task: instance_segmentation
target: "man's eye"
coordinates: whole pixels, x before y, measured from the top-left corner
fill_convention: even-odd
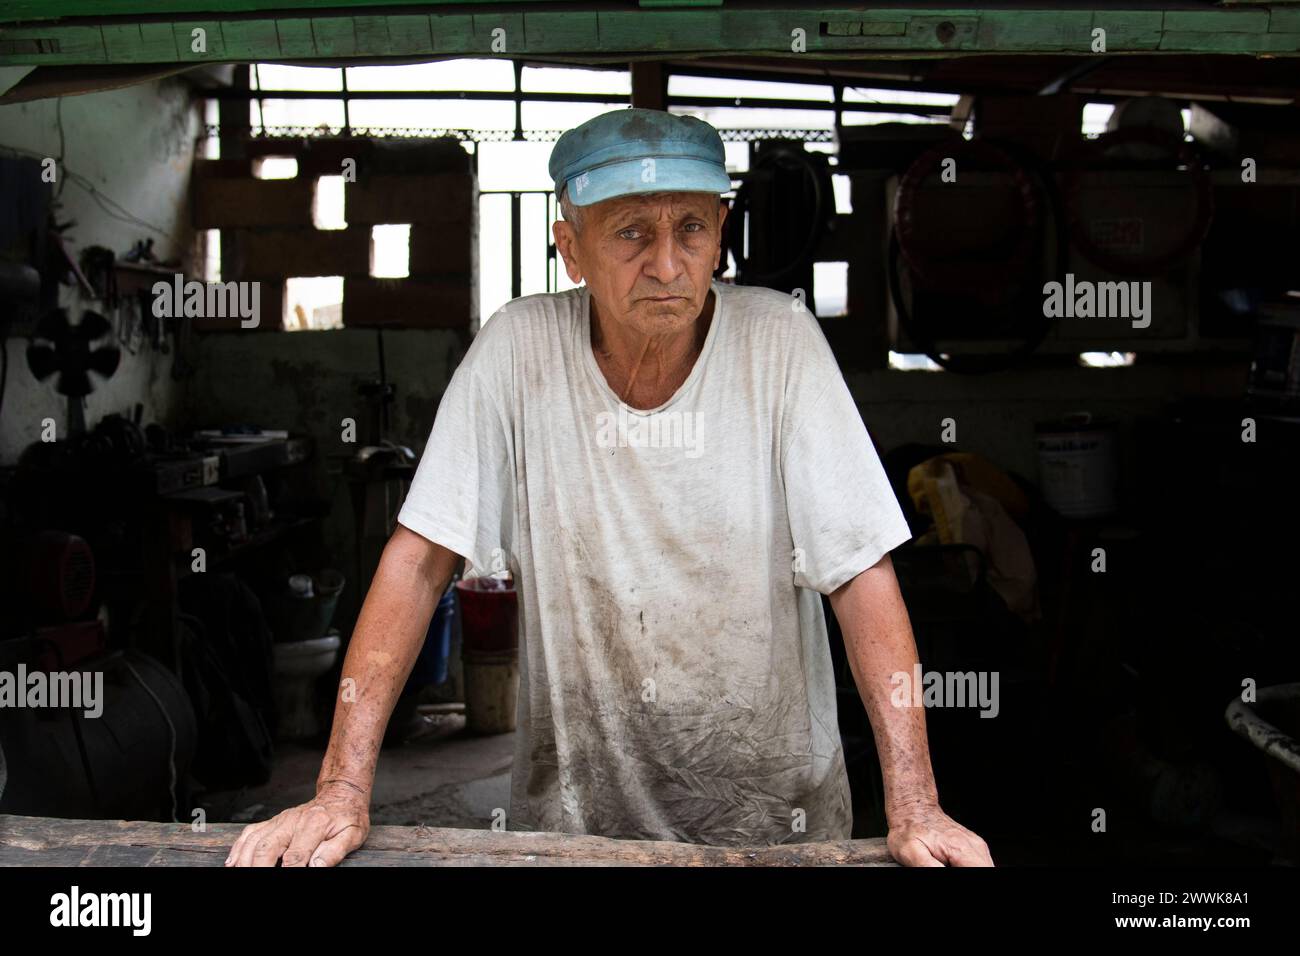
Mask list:
[[[634,240],[641,237],[639,231],[634,228],[629,228],[624,230],[623,230],[618,233],[619,237],[628,240]]]
[[[683,227],[686,231],[697,232],[704,229],[704,224],[697,222],[692,222],[687,224]]]

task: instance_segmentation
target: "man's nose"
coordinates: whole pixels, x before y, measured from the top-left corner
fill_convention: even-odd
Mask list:
[[[656,234],[648,250],[648,257],[644,270],[647,275],[664,283],[674,282],[680,275],[682,270],[680,251],[673,230],[665,230]]]

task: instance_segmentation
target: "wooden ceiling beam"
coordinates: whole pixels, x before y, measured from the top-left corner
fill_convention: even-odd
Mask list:
[[[1300,8],[1133,8],[975,7],[954,9],[777,5],[758,10],[738,4],[705,8],[560,8],[551,3],[480,4],[471,10],[452,4],[404,12],[390,0],[373,12],[354,12],[369,2],[352,0],[348,12],[324,9],[263,11],[251,0],[206,0],[206,5],[228,10],[257,6],[258,11],[220,15],[155,13],[170,4],[153,4],[154,16],[132,13],[106,18],[55,19],[0,25],[0,65],[176,64],[427,56],[573,56],[623,59],[742,54],[790,59],[938,58],[980,54],[1041,54],[1094,55],[1204,53],[1289,57],[1300,55]],[[82,4],[12,0],[4,8],[47,18],[51,11],[134,9],[126,0],[101,0]]]

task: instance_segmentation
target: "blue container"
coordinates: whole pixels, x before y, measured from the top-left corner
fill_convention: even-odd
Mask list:
[[[448,589],[439,602],[430,623],[422,649],[413,667],[405,692],[413,692],[425,686],[442,684],[448,679],[448,665],[455,613],[455,587]]]

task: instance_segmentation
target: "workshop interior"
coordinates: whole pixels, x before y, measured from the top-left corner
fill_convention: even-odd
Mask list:
[[[992,678],[967,705],[926,707],[932,762],[943,810],[985,838],[998,864],[1291,866],[1300,861],[1300,662],[1296,587],[1300,542],[1300,3],[1000,4],[958,11],[892,4],[406,3],[19,1],[0,20],[0,671],[23,676],[0,695],[0,814],[61,820],[239,824],[265,820],[313,795],[352,629],[450,379],[479,331],[512,298],[573,288],[550,233],[560,212],[545,162],[560,132],[629,105],[700,117],[722,133],[732,185],[719,281],[791,292],[818,318],[914,534],[892,554],[925,675]],[[508,575],[487,588],[456,579],[441,598],[386,734],[371,807],[371,824],[487,830],[508,799],[520,669],[513,636],[516,597]],[[877,748],[830,603],[825,605],[856,839],[883,839],[886,825]],[[23,690],[92,672],[103,676],[95,706],[40,706]]]

